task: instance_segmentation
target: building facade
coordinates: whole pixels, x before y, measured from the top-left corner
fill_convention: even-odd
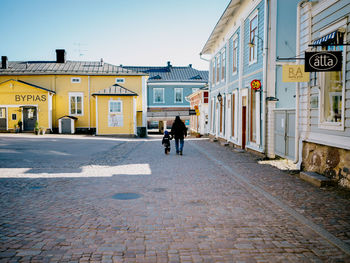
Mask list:
[[[191,64],[186,67],[180,67],[172,66],[169,61],[165,67],[129,66],[123,66],[123,68],[149,75],[147,83],[147,114],[148,128],[155,128],[161,132],[170,128],[176,116],[181,116],[181,119],[188,122],[190,119],[189,111],[190,107],[190,102],[185,98],[198,89],[205,87],[208,82],[208,71],[202,71],[194,69]]]
[[[295,41],[296,24],[297,0],[286,1],[276,0],[270,0],[240,1],[232,0],[222,15],[202,50],[201,55],[210,55],[210,62],[209,87],[210,91],[209,112],[209,133],[214,137],[230,142],[236,147],[247,149],[273,157],[277,154],[294,160],[295,139],[291,133],[287,138],[283,129],[283,138],[279,133],[279,125],[288,131],[295,127],[295,84],[282,82],[282,67],[285,62],[281,58],[295,58],[296,39]],[[288,141],[282,145],[289,145],[288,149],[281,149],[281,141],[286,139]],[[286,118],[286,114],[289,124],[285,125]]]
[[[299,163],[302,169],[323,174],[336,181],[341,185],[350,188],[350,71],[349,47],[345,44],[350,42],[350,2],[345,0],[325,0],[316,2],[300,1],[298,8],[298,30],[297,34],[298,44],[297,51],[304,55],[306,51],[340,51],[343,61],[340,71],[318,72],[310,72],[310,82],[298,84],[297,89],[298,121]],[[299,62],[303,64],[304,60]]]
[[[189,131],[199,136],[200,135],[207,135],[208,133],[208,108],[209,96],[209,92],[207,87],[198,90],[193,93],[186,98],[190,101],[190,107],[193,111],[196,114],[190,115],[190,127]]]
[[[59,120],[65,116],[75,117],[75,128],[77,132],[95,133],[99,135],[115,134],[124,135],[132,135],[136,134],[137,127],[146,125],[147,108],[146,103],[147,97],[146,88],[147,74],[132,71],[103,62],[89,62],[67,61],[64,50],[56,50],[56,61],[35,61],[9,62],[6,56],[2,56],[2,66],[0,70],[0,129],[7,131],[14,129],[16,124],[20,122],[24,131],[32,131],[37,125],[48,131],[58,132]]]
[[[210,67],[209,88],[210,92],[209,107],[209,131],[210,135],[229,142],[243,149],[247,148],[259,152],[264,152],[264,136],[266,81],[266,51],[267,19],[266,15],[267,7],[266,1],[240,1],[232,0],[222,15],[202,50],[201,55],[210,55]],[[257,89],[251,88],[252,81],[257,85]]]

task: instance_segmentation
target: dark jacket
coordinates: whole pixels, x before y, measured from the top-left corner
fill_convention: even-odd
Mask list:
[[[163,136],[162,143],[164,146],[165,147],[170,147],[170,142],[171,138],[170,135],[167,134]]]
[[[171,133],[175,139],[185,139],[183,138],[187,136],[187,129],[185,125],[178,116],[177,116],[173,124],[171,129]]]

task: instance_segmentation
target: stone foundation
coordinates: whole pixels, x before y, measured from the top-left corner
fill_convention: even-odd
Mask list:
[[[350,150],[347,150],[318,144],[307,142],[303,142],[302,163],[302,169],[306,171],[315,172],[324,175],[334,181],[339,185],[346,188],[350,189]]]

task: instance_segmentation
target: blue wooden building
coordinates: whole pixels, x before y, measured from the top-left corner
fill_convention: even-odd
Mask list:
[[[297,0],[284,1],[280,0],[265,0],[245,1],[231,0],[202,49],[201,54],[209,56],[210,61],[209,88],[210,92],[209,113],[210,132],[211,136],[224,140],[242,149],[247,149],[273,157],[275,153],[275,146],[276,134],[275,129],[276,109],[295,111],[295,85],[282,83],[280,66],[284,63],[279,61],[278,57],[295,57]],[[281,155],[288,156],[284,151]],[[292,141],[293,149],[295,142]]]
[[[171,65],[170,60],[166,66],[123,66],[123,68],[148,74],[149,76],[147,83],[147,120],[149,129],[157,129],[161,132],[165,129],[171,127],[173,121],[178,114],[182,120],[189,122],[190,118],[189,112],[190,106],[190,102],[185,98],[195,91],[206,86],[208,82],[208,71],[203,71],[194,69],[191,64],[183,67]]]

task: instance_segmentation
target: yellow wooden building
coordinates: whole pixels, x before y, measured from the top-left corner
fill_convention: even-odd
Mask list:
[[[64,50],[56,50],[56,61],[38,61],[8,62],[7,57],[2,56],[2,63],[0,71],[0,131],[13,131],[19,123],[23,131],[33,131],[36,126],[46,130],[55,132],[62,131],[61,122],[62,118],[71,118],[74,123],[74,130],[78,132],[95,133],[99,135],[135,135],[138,127],[145,127],[147,123],[147,94],[146,90],[147,74],[137,72],[106,63],[102,61],[96,62],[66,61]]]

